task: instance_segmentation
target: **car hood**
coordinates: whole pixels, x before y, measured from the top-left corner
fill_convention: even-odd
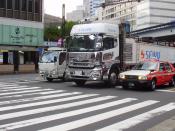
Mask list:
[[[129,70],[131,71],[126,71],[121,73],[121,74],[126,75],[132,75],[141,76],[139,75],[144,76],[150,74],[151,71],[143,70]]]

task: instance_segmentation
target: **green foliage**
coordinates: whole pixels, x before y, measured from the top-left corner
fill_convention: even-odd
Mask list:
[[[70,21],[69,22],[65,22],[65,31],[64,29],[62,33],[62,28],[61,29],[57,29],[59,28],[55,26],[47,27],[44,29],[44,40],[46,41],[50,40],[48,41],[56,41],[60,38],[61,38],[63,32],[64,36],[62,37],[65,38],[65,37],[70,35],[70,32],[73,26],[74,25],[77,23]]]

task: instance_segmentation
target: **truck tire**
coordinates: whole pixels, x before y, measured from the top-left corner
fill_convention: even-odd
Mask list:
[[[109,85],[110,87],[114,87],[117,83],[117,77],[118,79],[116,71],[115,72],[114,70],[110,72],[108,82],[109,80]]]
[[[122,87],[124,90],[128,90],[129,89],[128,85],[122,85]]]
[[[154,78],[151,82],[150,87],[149,85],[149,90],[154,91],[156,88],[156,80]]]
[[[171,81],[169,82],[169,86],[174,87],[175,85],[175,77],[172,77]]]
[[[84,80],[78,80],[74,81],[78,87],[80,86],[84,86],[84,85],[86,81]]]
[[[49,77],[46,78],[48,82],[52,82],[54,80],[51,78],[47,78]]]

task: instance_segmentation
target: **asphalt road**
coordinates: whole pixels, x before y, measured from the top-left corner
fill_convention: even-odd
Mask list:
[[[55,81],[51,83],[41,80],[39,78],[35,73],[30,75],[16,75],[0,76],[0,130],[29,131],[34,131],[38,130],[47,131],[65,131],[69,130],[76,131],[117,131],[121,130],[132,131],[136,131],[147,130],[168,119],[175,115],[175,93],[172,88],[164,86],[153,92],[140,89],[136,89],[124,90],[119,86],[112,88],[105,87],[103,83],[99,83],[95,82],[91,83],[87,83],[84,87],[77,87],[74,83],[70,82]]]

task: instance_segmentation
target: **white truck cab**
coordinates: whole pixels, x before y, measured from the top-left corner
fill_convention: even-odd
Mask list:
[[[71,33],[71,37],[69,41],[68,48],[68,65],[67,72],[68,78],[75,82],[78,86],[84,85],[86,81],[104,81],[110,83],[111,85],[115,85],[117,80],[117,78],[119,71],[119,30],[118,25],[106,23],[93,23],[89,24],[82,24],[73,26]]]
[[[50,47],[49,49],[48,47],[48,51],[45,51],[42,55],[39,62],[39,72],[40,76],[49,81],[50,82],[54,79],[64,79],[65,75],[66,65],[66,49],[64,48],[54,47]]]

